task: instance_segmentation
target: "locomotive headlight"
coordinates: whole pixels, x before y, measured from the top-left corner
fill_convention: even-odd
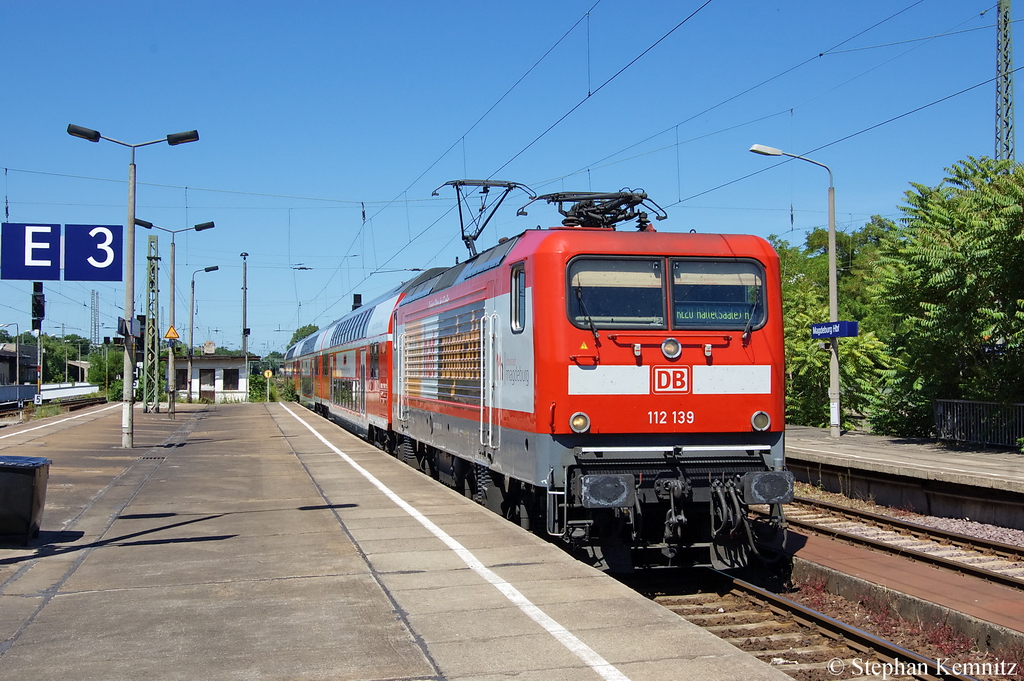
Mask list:
[[[771,420],[770,415],[763,411],[758,411],[752,415],[751,420],[752,427],[757,431],[765,431],[771,426]]]
[[[672,360],[678,358],[681,354],[681,345],[679,341],[673,338],[669,338],[664,340],[661,346],[661,350],[666,358]]]
[[[572,430],[577,433],[584,433],[588,431],[590,427],[590,419],[588,415],[582,412],[577,412],[571,416],[569,423]]]

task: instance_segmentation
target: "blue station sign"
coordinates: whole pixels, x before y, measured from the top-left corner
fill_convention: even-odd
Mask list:
[[[0,229],[0,274],[1,279],[47,281],[60,280],[61,264],[61,224],[41,224],[3,223]]]
[[[822,338],[845,337],[855,337],[859,335],[858,326],[858,322],[854,321],[837,321],[811,325],[811,337],[814,339]]]
[[[123,227],[119,225],[88,225],[70,224],[62,226],[57,224],[3,223],[0,233],[0,280],[56,281],[61,279],[61,270],[65,281],[123,281]]]

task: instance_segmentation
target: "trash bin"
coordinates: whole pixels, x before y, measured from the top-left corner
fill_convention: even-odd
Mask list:
[[[16,537],[26,546],[32,537],[38,537],[45,500],[45,494],[51,460],[42,457],[0,456],[0,537],[6,540]]]

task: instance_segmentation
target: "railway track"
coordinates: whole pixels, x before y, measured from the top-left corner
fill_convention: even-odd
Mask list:
[[[791,526],[891,553],[902,555],[961,573],[1024,590],[1024,548],[937,529],[907,521],[817,500],[797,497],[794,502],[786,507],[786,518]]]
[[[89,407],[108,403],[107,397],[89,397],[87,398],[78,398],[58,400],[48,403],[60,406],[62,412],[70,412]],[[38,408],[35,404],[27,403],[20,410],[16,402],[11,402],[0,406],[0,416],[15,414],[21,410],[30,417]]]
[[[920,655],[861,629],[827,616],[793,601],[722,573],[714,573],[716,583],[698,593],[675,594],[665,593],[654,596],[655,601],[688,620],[801,681],[815,681],[827,679],[973,679],[955,665]]]

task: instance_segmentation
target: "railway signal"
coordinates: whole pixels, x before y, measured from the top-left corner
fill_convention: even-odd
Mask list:
[[[41,323],[45,316],[45,296],[43,290],[43,282],[33,282],[33,291],[31,299],[32,329],[38,332],[41,328]]]

